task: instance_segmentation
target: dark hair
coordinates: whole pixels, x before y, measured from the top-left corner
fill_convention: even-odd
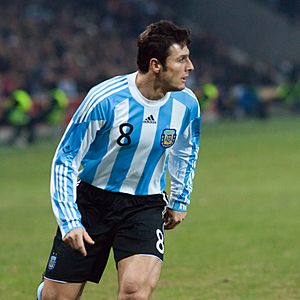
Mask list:
[[[180,27],[176,25],[172,22],[167,20],[162,20],[158,22],[153,23],[146,27],[145,31],[140,34],[137,41],[138,50],[137,57],[137,65],[139,69],[142,73],[148,72],[149,68],[149,63],[152,58],[156,58],[165,68],[166,59],[170,53],[169,52],[170,46],[176,43],[182,45],[182,46],[190,44],[190,32],[188,29]]]

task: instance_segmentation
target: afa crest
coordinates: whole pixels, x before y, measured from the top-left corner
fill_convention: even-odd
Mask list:
[[[54,269],[56,265],[57,261],[57,255],[56,253],[52,253],[51,257],[49,259],[48,266],[48,270],[50,270],[50,271]]]
[[[160,143],[162,147],[167,148],[171,147],[175,142],[177,134],[176,133],[176,129],[164,129],[162,135],[161,134],[161,139]]]

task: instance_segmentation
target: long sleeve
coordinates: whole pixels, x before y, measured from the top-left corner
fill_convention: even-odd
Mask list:
[[[185,212],[190,201],[190,193],[191,193],[197,158],[199,149],[200,136],[201,118],[198,114],[189,124],[183,133],[178,139],[171,150],[169,155],[168,166],[171,182],[171,189],[168,207],[174,210]]]
[[[51,195],[52,207],[63,237],[64,235],[75,228],[83,227],[81,223],[81,216],[76,203],[76,195],[77,177],[81,162],[95,138],[97,132],[102,126],[104,122],[100,120],[91,120],[81,123],[77,123],[72,120],[67,129],[58,147],[52,163],[51,178]]]

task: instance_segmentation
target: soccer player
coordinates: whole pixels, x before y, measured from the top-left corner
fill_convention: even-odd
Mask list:
[[[198,102],[192,91],[186,87],[187,78],[194,67],[189,56],[190,31],[169,21],[164,20],[149,25],[143,33],[138,37],[137,72],[112,78],[97,85],[91,89],[74,115],[64,134],[53,159],[51,178],[51,195],[53,210],[59,225],[46,268],[43,282],[39,287],[38,298],[43,300],[56,299],[79,299],[87,281],[98,283],[104,270],[112,247],[117,268],[119,286],[118,299],[149,299],[159,280],[164,251],[164,229],[172,229],[186,217],[199,146],[201,117]],[[164,191],[166,184],[166,168],[170,173],[171,189],[169,201]]]

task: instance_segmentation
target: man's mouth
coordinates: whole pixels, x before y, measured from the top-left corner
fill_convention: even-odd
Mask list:
[[[182,77],[182,81],[185,82],[186,82],[187,78],[187,75],[186,77]]]

